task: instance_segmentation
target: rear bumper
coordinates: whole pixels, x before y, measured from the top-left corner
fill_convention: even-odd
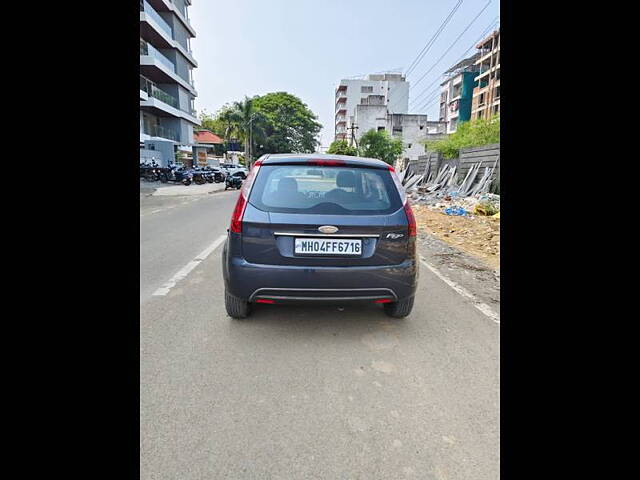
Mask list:
[[[416,259],[408,260],[398,265],[376,266],[322,267],[266,265],[250,263],[240,257],[229,257],[223,269],[226,289],[234,296],[251,301],[259,299],[271,299],[280,302],[298,302],[315,301],[319,302],[348,301],[402,300],[415,294],[418,278],[418,265]]]

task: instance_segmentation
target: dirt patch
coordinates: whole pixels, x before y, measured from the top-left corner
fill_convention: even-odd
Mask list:
[[[492,269],[499,270],[500,266],[499,256],[500,252],[500,218],[477,216],[451,216],[444,214],[442,210],[413,204],[412,208],[415,214],[418,230],[431,235],[444,242],[480,260]]]

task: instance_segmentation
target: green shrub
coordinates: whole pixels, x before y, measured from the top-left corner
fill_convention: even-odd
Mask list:
[[[460,149],[479,146],[496,143],[500,143],[500,117],[497,115],[487,119],[477,119],[459,124],[456,132],[450,135],[446,139],[425,142],[426,147],[430,150],[438,152],[442,154],[444,158],[449,159],[458,157]]]

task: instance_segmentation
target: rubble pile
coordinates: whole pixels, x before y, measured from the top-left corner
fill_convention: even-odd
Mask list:
[[[480,163],[473,164],[462,181],[458,181],[456,174],[457,167],[446,164],[437,172],[431,171],[431,164],[427,163],[425,170],[422,174],[414,173],[410,167],[400,172],[399,177],[412,204],[422,204],[433,210],[438,210],[447,215],[455,215],[468,216],[477,215],[486,216],[499,215],[500,207],[500,196],[489,192],[497,160],[492,168],[486,167],[482,172]]]
[[[411,167],[399,173],[399,177],[405,188],[406,193],[412,205],[419,229],[452,246],[481,260],[492,269],[499,270],[500,236],[500,195],[489,193],[495,167],[491,168],[487,167],[482,171],[479,163],[472,165],[462,182],[457,179],[455,166],[444,165],[438,172],[431,172],[429,163],[422,174],[412,172]]]

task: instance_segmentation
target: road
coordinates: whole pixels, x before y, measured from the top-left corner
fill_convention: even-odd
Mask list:
[[[142,479],[396,479],[479,480],[499,478],[499,324],[483,313],[466,297],[427,268],[422,268],[414,310],[406,320],[387,318],[380,307],[312,307],[258,305],[250,319],[241,322],[225,316],[221,264],[221,245],[200,261],[162,297],[152,295],[225,233],[238,192],[232,191],[203,196],[158,198],[141,196],[140,333],[140,463]]]

